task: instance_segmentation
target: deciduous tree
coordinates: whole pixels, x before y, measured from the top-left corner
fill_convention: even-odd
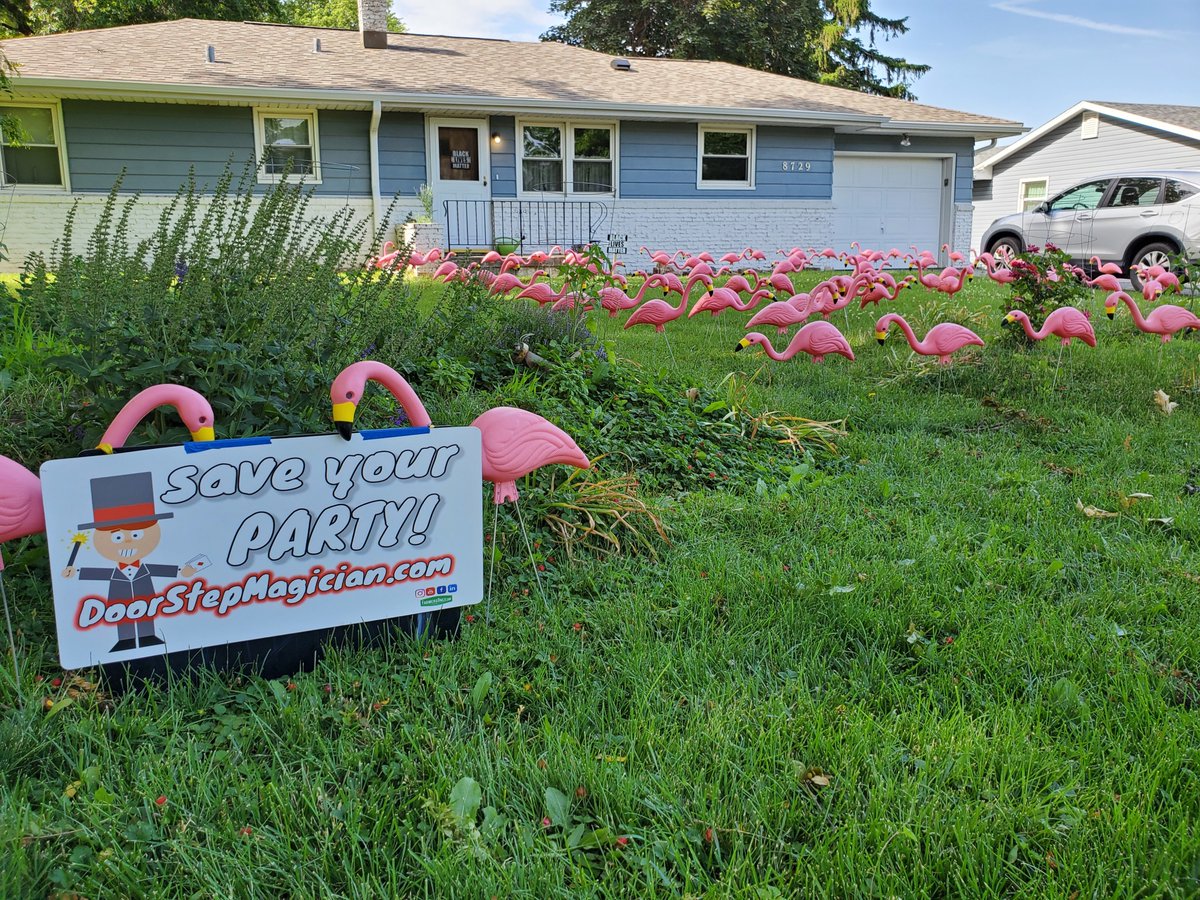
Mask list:
[[[910,84],[930,67],[880,52],[878,42],[907,32],[906,18],[888,19],[871,12],[869,0],[551,0],[551,11],[565,14],[568,21],[547,31],[542,37],[607,53],[716,60],[867,92],[912,99]]]

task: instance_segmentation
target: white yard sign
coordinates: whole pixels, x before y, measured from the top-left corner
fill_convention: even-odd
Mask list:
[[[419,434],[358,433],[348,442],[335,435],[275,439],[267,443],[218,442],[212,450],[201,444],[46,462],[41,471],[61,664],[66,668],[125,661],[169,652],[389,618],[479,602],[482,598],[481,432],[473,428],[439,428]]]

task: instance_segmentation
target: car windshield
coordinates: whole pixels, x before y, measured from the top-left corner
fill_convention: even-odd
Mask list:
[[[1076,186],[1058,195],[1051,201],[1050,206],[1051,211],[1073,210],[1090,210],[1098,207],[1110,182],[1110,179],[1101,179]]]

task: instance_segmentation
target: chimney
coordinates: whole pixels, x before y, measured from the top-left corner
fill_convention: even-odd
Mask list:
[[[389,8],[389,0],[357,0],[359,24],[364,48],[371,49],[385,49],[387,45],[387,20]]]

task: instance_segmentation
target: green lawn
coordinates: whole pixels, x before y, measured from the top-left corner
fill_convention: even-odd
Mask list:
[[[10,593],[30,639],[22,705],[8,676],[0,675],[0,896],[172,896],[939,896],[1196,896],[1200,886],[1200,339],[1168,343],[1135,332],[1124,308],[1111,323],[1092,305],[1099,347],[1076,346],[1055,378],[1056,345],[1023,350],[1000,339],[1002,290],[981,280],[951,301],[916,291],[883,310],[850,311],[847,334],[859,359],[770,363],[757,348],[733,355],[745,314],[674,322],[669,355],[663,336],[598,316],[596,329],[630,365],[675,368],[684,384],[716,389],[732,371],[755,409],[846,422],[837,453],[750,489],[653,496],[672,539],[658,557],[585,561],[555,570],[550,611],[508,583],[457,639],[339,653],[291,683],[214,676],[109,698],[87,692],[47,713],[42,703],[64,697],[43,612],[47,598]],[[990,345],[945,371],[913,359],[895,329],[883,348],[874,343],[874,319],[894,307],[921,333],[943,318],[971,325]],[[1169,417],[1152,400],[1159,388],[1180,404]],[[1091,518],[1079,505],[1116,514]]]

